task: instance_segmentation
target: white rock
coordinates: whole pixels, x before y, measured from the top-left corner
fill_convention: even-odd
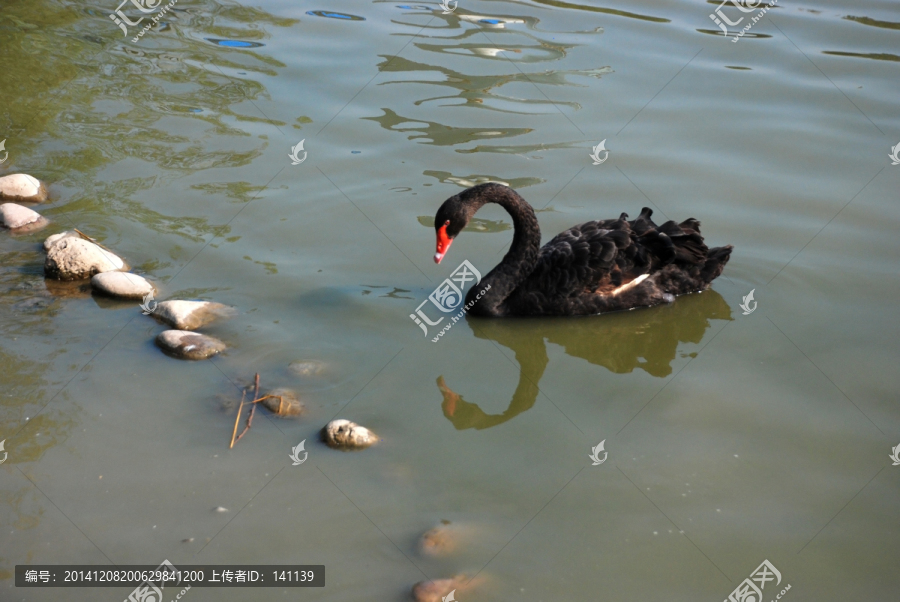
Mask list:
[[[361,426],[347,420],[339,419],[330,422],[325,426],[322,432],[326,444],[334,448],[349,450],[360,449],[366,448],[374,444],[377,440],[376,435],[371,431]]]
[[[33,231],[44,227],[49,223],[48,220],[36,212],[26,207],[12,203],[0,204],[0,224],[9,229],[19,231]]]
[[[91,284],[94,290],[107,295],[131,299],[142,299],[148,294],[154,291],[153,285],[144,278],[136,274],[116,271],[95,274],[91,279]]]
[[[156,337],[156,343],[162,350],[168,354],[181,359],[199,360],[211,357],[224,350],[227,346],[221,341],[212,337],[185,330],[165,330]]]
[[[49,236],[44,242],[43,245],[45,252],[48,252],[52,246],[61,240],[65,238],[82,238],[79,234],[73,231],[65,231],[60,233]]]
[[[47,190],[45,185],[35,178],[26,174],[13,174],[4,177],[0,177],[0,199],[9,201],[42,202],[46,200],[48,195]]]
[[[219,303],[204,301],[171,300],[158,303],[157,307],[152,316],[179,330],[194,330],[206,325],[219,318],[229,317],[236,312],[233,308]]]
[[[124,261],[117,256],[84,239],[71,237],[60,240],[51,246],[46,259],[44,268],[46,277],[61,280],[74,280],[88,278],[98,273],[120,270],[125,267]]]

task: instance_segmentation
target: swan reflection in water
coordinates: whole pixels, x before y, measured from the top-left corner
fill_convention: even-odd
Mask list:
[[[639,368],[652,376],[662,378],[672,374],[671,364],[681,343],[699,344],[713,320],[732,321],[731,309],[719,293],[711,289],[700,293],[681,296],[672,304],[652,308],[586,317],[548,318],[514,318],[494,319],[466,318],[476,337],[496,342],[512,350],[520,369],[518,384],[507,409],[502,414],[487,414],[475,403],[467,401],[447,385],[442,375],[437,378],[437,385],[443,397],[442,406],[443,414],[458,430],[490,428],[503,423],[532,407],[537,400],[539,383],[549,362],[546,350],[546,342],[561,346],[568,355],[579,358],[619,374],[627,374]]]

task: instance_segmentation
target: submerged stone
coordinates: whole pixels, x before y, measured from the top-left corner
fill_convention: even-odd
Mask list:
[[[218,319],[232,316],[236,312],[233,308],[219,303],[203,301],[170,300],[158,303],[156,309],[152,315],[158,319],[179,330],[194,330],[202,327]]]
[[[209,358],[223,351],[227,346],[221,341],[212,337],[185,330],[165,330],[156,337],[156,344],[166,353],[179,359],[200,360]]]
[[[271,391],[266,395],[273,396],[258,402],[274,414],[281,417],[289,417],[301,415],[305,410],[303,403],[298,398],[297,394],[293,391],[289,389],[279,388]]]
[[[442,602],[445,596],[454,591],[463,588],[466,583],[466,579],[464,575],[458,575],[452,578],[421,581],[415,584],[412,589],[412,593],[413,599],[417,602]]]
[[[308,377],[318,375],[323,373],[326,367],[325,363],[318,360],[299,360],[289,364],[289,370],[299,376]]]
[[[437,557],[445,556],[451,554],[457,550],[459,543],[460,529],[452,524],[448,521],[444,520],[441,524],[431,529],[422,535],[419,544],[419,548],[421,553],[428,556]]]

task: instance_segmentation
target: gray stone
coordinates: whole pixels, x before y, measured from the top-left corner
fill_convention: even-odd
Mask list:
[[[88,278],[98,273],[120,270],[125,267],[124,261],[117,256],[84,239],[71,237],[59,240],[50,247],[44,266],[45,275],[49,278],[60,280],[75,280]]]
[[[219,303],[203,301],[170,300],[158,303],[157,307],[152,315],[161,321],[179,330],[194,330],[202,327],[217,319],[232,316],[236,312],[233,308]]]
[[[35,178],[26,174],[13,174],[4,177],[0,177],[0,200],[5,200],[19,202],[42,202],[47,199],[48,193],[45,185]]]
[[[165,330],[156,337],[156,343],[163,351],[172,356],[182,359],[197,360],[206,359],[215,355],[224,350],[227,346],[221,341],[212,337],[185,330]]]
[[[111,296],[129,299],[142,299],[154,290],[153,285],[144,278],[136,274],[116,271],[95,274],[91,279],[91,285],[95,291]]]
[[[16,232],[31,232],[43,228],[49,223],[48,220],[36,212],[26,207],[13,203],[4,203],[0,205],[0,224],[5,227]]]
[[[322,432],[323,438],[327,445],[334,448],[348,450],[353,450],[364,449],[376,443],[377,439],[376,435],[368,429],[347,420],[339,419],[330,422],[324,427]]]

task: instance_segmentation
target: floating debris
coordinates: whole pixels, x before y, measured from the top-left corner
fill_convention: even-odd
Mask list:
[[[237,40],[206,38],[204,39],[222,47],[241,48],[255,48],[265,46],[261,43]]]
[[[320,10],[316,11],[306,11],[308,15],[330,18],[347,20],[360,21],[365,21],[366,19],[364,17],[353,15]]]

